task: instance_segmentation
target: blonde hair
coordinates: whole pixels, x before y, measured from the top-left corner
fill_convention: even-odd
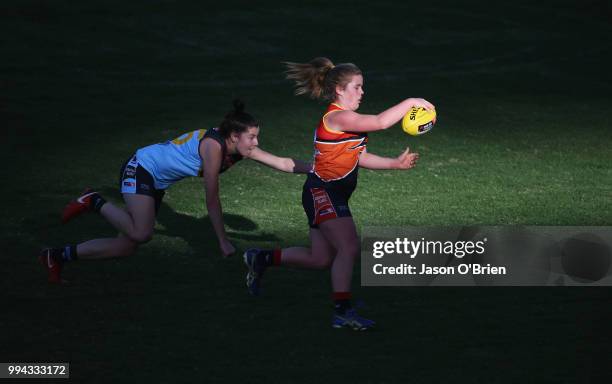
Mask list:
[[[329,101],[333,101],[336,96],[336,86],[343,88],[349,83],[354,75],[362,75],[361,70],[355,65],[351,63],[345,63],[334,65],[330,59],[323,57],[318,57],[307,63],[284,62],[287,68],[285,72],[287,79],[295,81],[296,85],[295,95],[302,95],[306,94],[313,99],[323,99]]]

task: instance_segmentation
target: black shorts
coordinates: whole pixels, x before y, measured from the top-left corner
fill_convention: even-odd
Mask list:
[[[121,169],[119,179],[119,189],[121,194],[137,194],[150,196],[154,198],[155,202],[155,212],[157,213],[160,207],[165,191],[166,190],[157,190],[154,186],[154,179],[151,174],[138,163],[135,155],[125,162]]]
[[[346,179],[332,182],[325,182],[321,180],[314,174],[310,173],[303,187],[302,198],[302,204],[305,212],[308,218],[310,228],[318,228],[322,222],[339,217],[352,217],[349,205],[349,200],[356,186],[356,171],[353,176],[349,175]]]

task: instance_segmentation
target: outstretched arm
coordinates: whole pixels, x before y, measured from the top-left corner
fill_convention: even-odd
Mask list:
[[[433,105],[426,100],[418,98],[409,98],[384,111],[377,115],[364,115],[353,111],[347,110],[340,111],[329,114],[326,118],[326,123],[329,128],[339,131],[362,132],[369,132],[387,129],[396,123],[413,107],[422,107],[426,109],[436,109]]]
[[[410,153],[408,148],[397,158],[391,158],[383,157],[366,152],[364,152],[360,155],[359,166],[363,168],[380,170],[385,169],[399,169],[403,170],[413,168],[416,164],[419,157],[419,153]]]
[[[206,198],[206,204],[209,216],[218,239],[220,248],[224,257],[228,257],[235,252],[235,248],[228,239],[224,227],[221,204],[219,196],[219,171],[222,159],[222,149],[219,143],[211,139],[204,139],[200,146],[200,153],[203,163],[203,175]]]
[[[311,171],[312,165],[308,163],[295,159],[277,156],[262,150],[258,147],[254,147],[250,152],[248,157],[274,169],[290,173],[307,173]]]

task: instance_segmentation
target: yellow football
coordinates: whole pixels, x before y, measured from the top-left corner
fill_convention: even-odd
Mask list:
[[[436,110],[427,110],[421,107],[412,107],[410,111],[402,118],[402,128],[407,134],[415,136],[421,135],[431,130],[436,122]]]

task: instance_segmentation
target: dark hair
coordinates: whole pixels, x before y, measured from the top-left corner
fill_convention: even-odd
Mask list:
[[[343,88],[349,83],[354,75],[362,75],[361,71],[355,64],[349,63],[345,63],[334,65],[330,59],[323,57],[318,57],[307,63],[284,62],[287,68],[286,72],[286,78],[296,82],[296,95],[308,94],[311,98],[332,101],[336,98],[336,86]]]
[[[227,113],[224,119],[219,126],[219,132],[224,138],[228,138],[233,133],[240,133],[245,132],[251,127],[259,127],[258,123],[253,116],[244,111],[245,105],[241,100],[235,99],[233,102],[234,109]]]

